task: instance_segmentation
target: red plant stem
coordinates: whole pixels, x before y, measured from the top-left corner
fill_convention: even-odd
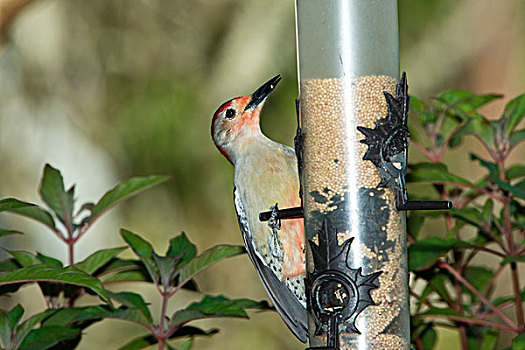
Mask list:
[[[455,182],[441,181],[436,181],[428,180],[426,181],[420,181],[422,182],[441,183],[447,185],[459,187],[469,188],[474,190],[480,193],[482,193],[497,201],[502,202],[506,199],[501,197],[496,194],[491,192],[484,188],[479,187],[474,185],[467,184]]]
[[[473,134],[474,137],[482,144],[493,159],[495,160],[499,159],[499,158],[498,154],[494,152],[490,146],[478,135],[477,134]]]
[[[511,272],[511,276],[516,307],[516,316],[518,323],[520,329],[525,329],[525,320],[523,312],[523,308],[521,296],[518,267],[515,261],[510,263]],[[505,232],[510,256],[515,256],[515,249],[512,234],[512,227],[510,209],[510,203],[512,194],[509,193],[504,202],[504,212]],[[498,158],[497,161],[498,168],[501,181],[506,181],[504,166],[504,158]]]
[[[441,160],[438,158],[434,155],[427,149],[421,145],[413,141],[411,141],[410,144],[417,148],[422,154],[432,162],[438,162]]]
[[[464,124],[465,123],[460,123],[447,137],[441,145],[440,150],[439,148],[438,158],[441,160],[443,157],[445,151],[450,141],[459,131]]]
[[[515,323],[511,320],[496,307],[481,293],[476,289],[455,269],[446,262],[440,261],[437,265],[442,268],[446,269],[448,271],[461,283],[474,294],[490,308],[494,313],[500,317],[500,319],[513,329],[514,332],[519,332]]]
[[[61,231],[55,228],[52,228],[52,232],[63,242],[67,243],[67,239],[66,239]]]
[[[73,239],[74,244],[75,243],[86,233],[88,229],[91,225],[90,224],[86,224],[79,228],[78,233]]]
[[[459,329],[461,344],[462,349],[467,350],[468,350],[468,339],[466,330],[465,326],[464,326],[460,324]]]
[[[483,292],[483,294],[487,296],[491,288],[505,267],[505,265],[500,265],[497,270],[496,270],[487,284]],[[475,315],[479,312],[483,302],[479,301],[474,307],[471,314]],[[501,311],[502,309],[503,308],[499,307]]]
[[[476,254],[481,251],[488,253],[504,258],[508,256],[503,253],[497,251],[486,247],[473,245],[465,245],[467,246],[459,247],[457,248],[459,249],[464,248],[468,249],[469,248],[474,250],[472,251],[476,253]],[[470,257],[470,255],[468,260],[470,260],[474,257]],[[469,261],[468,262],[463,265],[467,265]]]
[[[445,217],[447,228],[448,231],[452,230],[452,229],[454,226],[454,224],[452,216],[451,217],[450,213],[446,213]],[[460,239],[459,234],[459,230],[457,234],[458,235],[458,239]]]
[[[463,305],[463,295],[462,291],[461,286],[457,280],[456,280],[454,284],[455,285],[456,299],[456,311],[460,314],[464,314]],[[464,350],[468,350],[467,335],[465,326],[462,324],[458,324],[459,331],[461,343],[461,348]],[[461,254],[459,259],[458,264],[461,264],[461,260],[462,254]]]
[[[509,301],[505,303],[504,303],[499,306],[498,307],[499,310],[503,310],[502,311],[511,307],[514,306],[514,301]],[[484,312],[477,316],[480,319],[484,319],[488,316],[492,314],[492,310],[488,310]]]
[[[420,338],[415,338],[414,341],[415,345],[417,350],[424,350],[422,342]]]
[[[483,188],[473,185],[466,184],[453,182],[443,182],[443,183],[458,187],[462,187],[469,188],[484,194],[495,200],[501,202],[505,199]]]
[[[521,297],[519,277],[518,268],[516,262],[511,262],[510,265],[511,269],[511,273],[513,284],[513,290],[515,297],[516,309],[516,313],[519,326],[521,330],[525,330],[525,321],[523,311],[523,307]]]
[[[158,343],[158,350],[163,350],[167,336],[165,332],[165,328],[164,323],[166,318],[166,314],[167,302],[169,298],[168,293],[165,288],[164,291],[160,294],[162,294],[162,302],[160,320],[159,331],[157,335]]]
[[[409,292],[409,294],[418,300],[421,300],[421,296],[416,293],[410,289]],[[422,300],[423,304],[430,308],[434,307],[431,302],[427,299],[423,299],[425,300]]]
[[[69,240],[66,242],[68,246],[69,258],[69,265],[74,265],[74,245],[75,243],[71,240]]]

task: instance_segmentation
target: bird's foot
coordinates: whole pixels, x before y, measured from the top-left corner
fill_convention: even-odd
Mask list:
[[[277,258],[282,258],[283,254],[283,249],[282,244],[279,239],[279,235],[278,235],[277,231],[281,229],[281,220],[277,218],[279,210],[277,202],[276,204],[270,207],[271,212],[271,216],[268,221],[268,225],[271,231],[271,232],[268,238],[270,250],[272,255]]]
[[[268,225],[272,230],[272,232],[275,232],[281,228],[281,220],[277,218],[279,210],[278,206],[278,202],[274,205],[270,206],[271,215],[269,220],[268,221]]]

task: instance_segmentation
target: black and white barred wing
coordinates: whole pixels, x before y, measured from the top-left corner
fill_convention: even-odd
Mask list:
[[[279,280],[270,268],[266,265],[258,252],[251,235],[245,211],[236,189],[234,187],[234,200],[239,223],[247,253],[255,268],[272,302],[283,320],[288,327],[297,338],[304,343],[307,341],[307,313],[305,308],[284,282]]]

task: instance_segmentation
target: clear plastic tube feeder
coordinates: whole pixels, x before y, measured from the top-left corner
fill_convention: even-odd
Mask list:
[[[396,170],[406,166],[406,146],[399,158],[386,156],[391,150],[387,140],[393,129],[388,128],[390,109],[386,92],[392,96],[391,104],[398,102],[400,91],[396,92],[399,70],[397,0],[296,0],[296,17],[301,127],[303,134],[303,164],[302,175],[307,261],[307,275],[306,280],[309,317],[310,347],[352,349],[410,349],[409,331],[408,285],[405,212],[397,210]],[[388,162],[393,171],[380,170],[379,161]]]

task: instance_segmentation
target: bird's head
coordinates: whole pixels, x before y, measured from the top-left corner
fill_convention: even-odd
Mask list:
[[[267,98],[281,79],[279,74],[261,86],[256,91],[249,95],[234,98],[222,104],[214,114],[211,127],[211,135],[216,146],[223,155],[231,162],[235,151],[239,151],[244,147],[250,143],[257,137],[261,135],[260,125],[259,123],[261,110]]]

